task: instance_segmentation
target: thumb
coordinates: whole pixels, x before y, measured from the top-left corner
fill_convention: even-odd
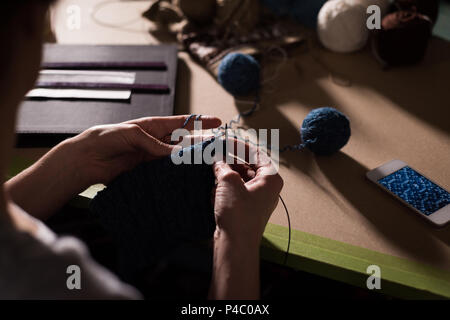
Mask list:
[[[244,182],[241,177],[239,173],[233,170],[228,164],[221,160],[214,163],[213,166],[214,173],[217,179],[219,184],[221,183],[225,183],[235,185],[239,185],[243,186]]]

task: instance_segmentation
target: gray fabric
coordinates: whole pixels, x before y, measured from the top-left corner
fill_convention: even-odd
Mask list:
[[[22,211],[23,215],[34,220],[38,227],[37,235],[33,236],[28,233],[19,231],[5,221],[0,221],[0,299],[141,299],[140,293],[132,287],[123,283],[113,274],[99,265],[91,258],[85,245],[77,239],[72,237],[58,237],[41,222],[31,217]],[[81,289],[69,290],[67,286],[67,278],[72,275],[66,272],[69,265],[76,265],[80,267],[81,273]]]

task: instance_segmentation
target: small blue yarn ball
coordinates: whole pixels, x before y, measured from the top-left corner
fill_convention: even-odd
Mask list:
[[[300,131],[302,137],[303,145],[308,148],[317,155],[330,155],[338,151],[347,144],[351,135],[350,122],[348,118],[341,112],[331,107],[322,107],[311,111],[304,120]]]
[[[252,56],[239,53],[228,53],[220,63],[218,71],[218,81],[228,92],[234,96],[245,96],[255,91],[259,87],[260,79],[260,65]]]

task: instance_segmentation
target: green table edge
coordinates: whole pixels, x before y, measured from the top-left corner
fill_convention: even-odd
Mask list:
[[[286,264],[290,267],[361,287],[367,289],[366,282],[370,275],[366,271],[368,266],[373,265],[379,266],[381,270],[381,292],[397,297],[411,299],[445,299],[450,298],[450,272],[430,266],[345,243],[296,230],[291,230],[291,242],[289,255]],[[288,228],[273,224],[268,224],[265,231],[261,251],[263,259],[282,264],[284,262],[288,236]]]

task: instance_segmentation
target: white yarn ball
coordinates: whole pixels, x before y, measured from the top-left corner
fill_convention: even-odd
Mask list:
[[[366,14],[367,6],[353,0],[330,0],[324,4],[319,13],[317,28],[319,38],[323,46],[332,51],[342,53],[347,53],[356,51],[364,47],[367,41],[369,35],[369,31],[366,25],[367,16]]]

